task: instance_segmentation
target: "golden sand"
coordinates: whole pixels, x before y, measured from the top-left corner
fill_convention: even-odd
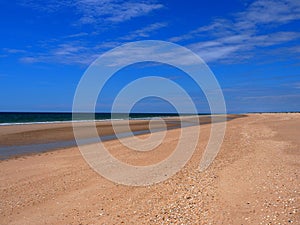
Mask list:
[[[300,224],[299,201],[300,141],[299,137],[300,129],[300,114],[283,114],[250,114],[245,117],[235,119],[227,123],[227,129],[223,144],[217,157],[208,169],[202,173],[198,171],[198,165],[208,140],[210,132],[210,124],[201,125],[201,133],[197,148],[191,160],[180,172],[164,182],[145,187],[135,187],[119,185],[105,179],[92,170],[83,159],[77,147],[1,161],[0,166],[1,175],[0,180],[0,224],[136,224],[270,224]],[[158,161],[168,156],[178,141],[180,129],[168,130],[163,143],[157,150],[143,153],[135,153],[123,147],[117,139],[105,143],[115,157],[133,164],[150,164]],[[52,139],[48,131],[41,132],[41,126],[36,130],[24,127],[19,132],[34,132],[30,135],[40,134],[43,138]],[[70,135],[66,130],[59,132],[63,124],[52,127],[57,135]],[[17,132],[11,128],[0,132],[2,138]],[[13,139],[11,135],[6,144],[25,143],[21,140]],[[195,127],[188,127],[183,129],[198,129]]]

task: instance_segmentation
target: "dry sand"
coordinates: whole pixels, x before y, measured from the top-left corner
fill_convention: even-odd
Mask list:
[[[155,185],[144,187],[135,187],[119,185],[105,179],[92,170],[82,158],[77,147],[8,160],[0,161],[0,224],[159,224],[300,224],[299,203],[300,184],[299,179],[300,159],[299,155],[300,145],[299,133],[300,129],[300,114],[282,114],[251,114],[246,117],[235,119],[227,123],[227,130],[221,150],[211,166],[205,171],[201,173],[197,170],[199,162],[208,140],[210,132],[210,124],[201,125],[201,134],[197,148],[192,158],[184,168],[170,179]],[[134,152],[123,147],[118,140],[104,142],[114,156],[129,163],[144,165],[159,161],[171,153],[179,138],[180,129],[169,130],[163,143],[155,151],[140,153]],[[198,127],[186,127],[191,132]],[[139,138],[148,137],[144,135]]]

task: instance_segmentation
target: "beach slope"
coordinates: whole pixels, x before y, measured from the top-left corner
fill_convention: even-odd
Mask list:
[[[249,114],[245,117],[238,118],[228,122],[226,133],[220,152],[208,169],[203,172],[199,172],[198,168],[200,160],[210,135],[210,124],[201,125],[200,139],[195,152],[188,164],[179,172],[168,180],[151,186],[137,187],[119,185],[105,179],[92,170],[84,160],[76,147],[0,161],[0,224],[159,224],[222,224],[300,224],[299,201],[300,184],[299,180],[300,162],[300,113],[279,113],[277,114]],[[112,140],[104,143],[115,157],[132,164],[145,165],[157,162],[168,156],[176,145],[181,129],[168,130],[163,143],[157,150],[143,153],[137,153],[129,150],[122,146],[118,140]],[[198,127],[185,127],[191,132]]]

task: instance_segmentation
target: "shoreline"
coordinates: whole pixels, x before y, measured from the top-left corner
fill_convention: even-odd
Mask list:
[[[47,121],[27,122],[18,122],[0,123],[0,127],[3,126],[10,126],[29,125],[34,125],[53,124],[61,124],[80,123],[84,123],[97,122],[95,123],[101,122],[120,121],[133,121],[137,120],[141,121],[146,120],[156,120],[157,118],[168,119],[175,119],[179,117],[177,116],[151,116],[153,117],[148,117],[124,118],[107,119],[85,120],[67,120]],[[242,114],[216,114],[212,115],[208,114],[198,115],[183,115],[181,116],[182,118],[187,117],[205,117],[214,116],[233,115],[244,115],[244,113],[240,113]]]
[[[20,156],[36,154],[43,152],[59,150],[61,148],[77,147],[73,133],[73,122],[67,122],[65,123],[54,123],[32,124],[27,124],[7,126],[0,126],[0,160],[3,160]],[[113,120],[114,121],[108,120],[95,122],[99,136],[102,142],[116,139],[115,131],[112,127],[112,122],[117,130],[117,132],[125,137],[129,137],[133,135],[141,135],[149,133],[149,123],[151,123],[152,132],[160,131],[160,129],[165,129],[161,121],[155,118],[153,119]],[[80,128],[84,133],[82,140],[89,144],[99,141],[98,138],[91,133],[90,129],[93,125],[94,121],[89,121],[87,122],[76,122],[75,126]],[[201,116],[190,116],[182,117],[183,126],[192,126],[200,124],[207,124],[211,122],[211,116],[199,115]],[[167,117],[162,118],[166,123],[168,130],[180,128],[180,121],[178,117]],[[227,115],[225,119],[230,120],[244,116],[245,115]],[[224,115],[216,115],[216,117],[225,118]],[[128,123],[130,124],[130,129],[125,125]],[[194,118],[198,118],[196,122]]]

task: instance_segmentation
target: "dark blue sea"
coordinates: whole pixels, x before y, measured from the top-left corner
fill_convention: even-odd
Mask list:
[[[72,113],[63,113],[53,112],[49,113],[45,112],[0,112],[0,125],[28,124],[29,123],[56,123],[63,122],[72,121],[72,117]],[[79,121],[91,120],[89,119],[93,118],[98,121],[104,120],[117,119],[146,119],[156,117],[164,117],[179,116],[175,113],[132,113],[128,114],[122,113],[117,113],[113,114],[109,113],[97,113],[93,114],[89,113],[77,113],[74,120]]]

